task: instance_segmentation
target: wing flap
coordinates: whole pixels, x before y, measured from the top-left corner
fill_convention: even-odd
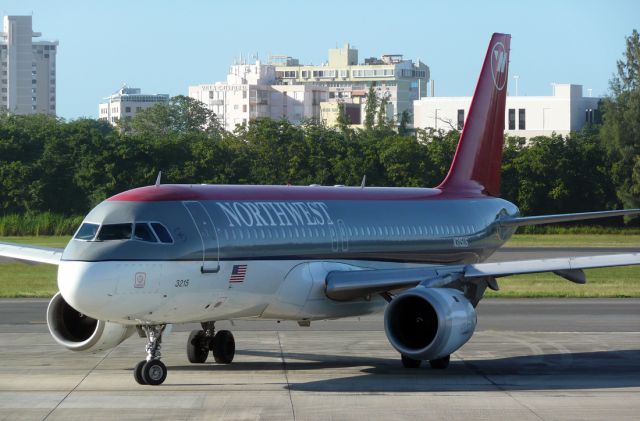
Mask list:
[[[4,257],[9,259],[27,262],[59,265],[60,260],[64,249],[43,247],[11,243],[0,242],[0,257]]]

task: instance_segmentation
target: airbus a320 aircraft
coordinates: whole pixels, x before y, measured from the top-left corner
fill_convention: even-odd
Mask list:
[[[236,342],[229,330],[214,332],[215,321],[233,319],[295,320],[303,325],[315,320],[357,316],[384,310],[385,333],[406,368],[417,367],[426,359],[433,368],[447,368],[450,356],[470,339],[476,326],[476,307],[486,288],[498,289],[496,278],[515,274],[550,271],[573,282],[585,283],[584,268],[640,264],[639,253],[614,255],[481,263],[510,238],[518,226],[561,222],[640,213],[638,209],[572,214],[522,217],[514,204],[499,198],[500,173],[509,61],[510,35],[494,33],[488,48],[470,109],[448,176],[437,188],[408,188],[194,185],[154,185],[121,192],[98,205],[87,216],[64,250],[0,243],[0,256],[58,265],[58,292],[47,308],[47,323],[54,340],[72,351],[96,352],[115,347],[136,332],[147,339],[146,358],[135,366],[134,377],[139,384],[158,385],[164,382],[168,371],[160,359],[161,340],[167,324],[200,322],[203,329],[191,332],[186,347],[189,362],[204,363],[211,352],[217,364],[232,363]]]

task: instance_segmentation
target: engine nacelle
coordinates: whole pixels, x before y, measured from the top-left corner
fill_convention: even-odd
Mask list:
[[[385,310],[384,324],[387,337],[393,347],[402,354],[417,360],[431,360],[447,356],[456,351],[470,339],[475,329],[477,318],[475,309],[459,290],[447,288],[429,288],[418,286],[400,294],[391,301]]]
[[[59,344],[72,351],[97,352],[115,347],[133,334],[135,330],[135,326],[127,326],[116,323],[97,320],[82,314],[70,306],[59,292],[50,300],[47,311],[47,322],[50,333]]]

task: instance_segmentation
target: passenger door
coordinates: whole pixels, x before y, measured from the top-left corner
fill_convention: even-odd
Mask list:
[[[201,203],[193,201],[185,201],[183,204],[189,213],[199,233],[202,245],[202,262],[201,273],[216,273],[220,270],[219,257],[219,244],[215,226],[212,219],[209,214]]]

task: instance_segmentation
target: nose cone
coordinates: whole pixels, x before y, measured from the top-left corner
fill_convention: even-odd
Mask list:
[[[113,271],[107,270],[103,263],[98,262],[61,261],[58,270],[58,287],[65,301],[75,309],[91,317],[104,320],[109,318],[105,310],[109,304],[113,296],[117,281],[114,277]]]

